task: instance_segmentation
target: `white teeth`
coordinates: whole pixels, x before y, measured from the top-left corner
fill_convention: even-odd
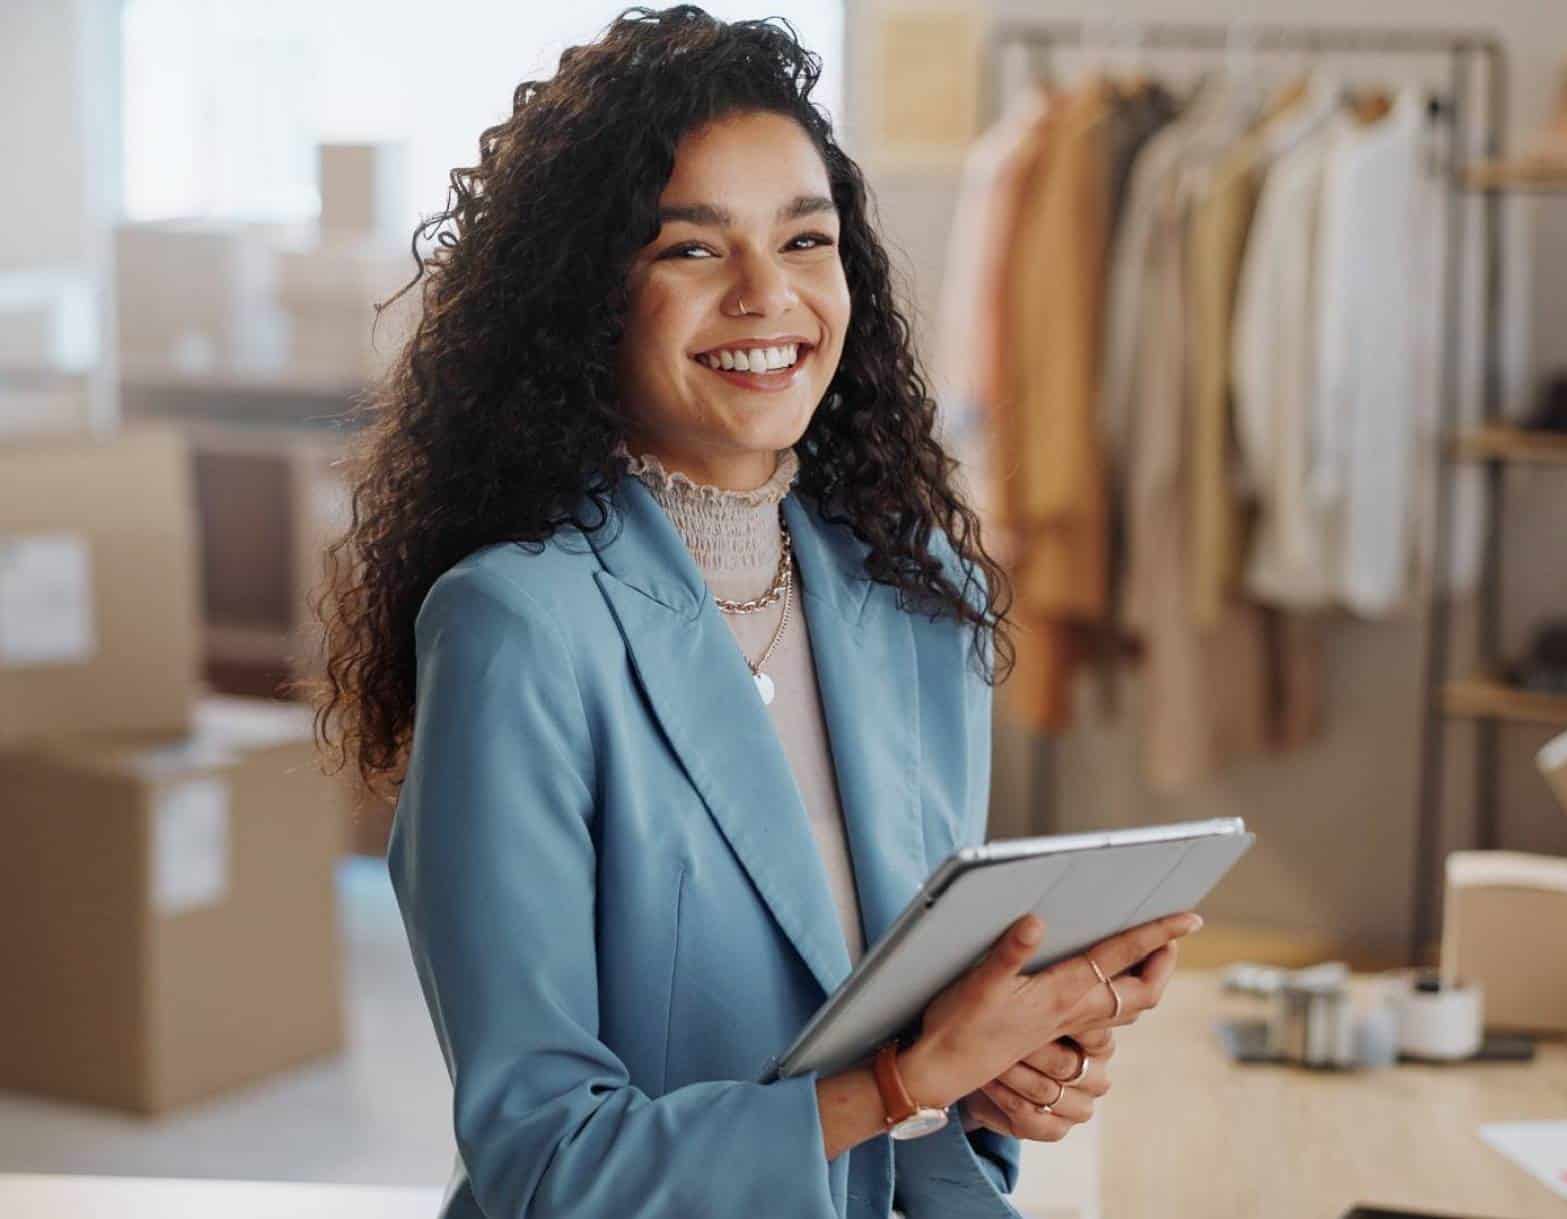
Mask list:
[[[757,373],[789,367],[799,361],[799,343],[786,343],[775,348],[753,348],[748,351],[709,351],[696,358],[709,368],[731,368],[738,373]]]
[[[736,350],[727,349],[717,352],[703,354],[698,358],[712,368],[754,372],[769,371],[788,367],[797,362],[799,353],[798,343],[762,349]]]

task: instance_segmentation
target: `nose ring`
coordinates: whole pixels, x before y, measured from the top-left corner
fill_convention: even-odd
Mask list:
[[[745,307],[743,302],[743,298],[736,298],[739,300],[740,308],[741,315],[746,315],[748,312]]]

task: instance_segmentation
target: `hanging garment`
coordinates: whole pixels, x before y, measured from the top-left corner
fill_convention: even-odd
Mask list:
[[[1324,104],[1333,105],[1331,92],[1324,98],[1322,81],[1314,77],[1287,85],[1273,100],[1263,120],[1226,150],[1206,178],[1200,181],[1192,219],[1191,295],[1193,312],[1192,395],[1186,476],[1189,481],[1192,600],[1194,621],[1207,628],[1218,622],[1222,601],[1239,589],[1245,539],[1240,481],[1232,420],[1231,355],[1237,284],[1271,145],[1288,141],[1295,130],[1315,121]]]
[[[1129,195],[1133,167],[1150,140],[1179,116],[1183,107],[1174,93],[1161,82],[1141,78],[1121,85],[1114,96],[1110,124],[1110,241],[1114,246]],[[1119,601],[1118,582],[1125,563],[1125,523],[1117,497],[1111,496],[1108,503],[1107,610],[1092,632],[1091,647],[1096,668],[1099,701],[1105,714],[1116,714],[1119,704],[1117,684],[1124,644],[1113,607]]]
[[[1017,544],[1013,563],[1019,618],[1031,625],[1031,634],[1018,645],[1041,652],[1027,667],[1033,679],[1048,683],[1043,689],[1010,682],[1008,703],[1018,718],[1038,731],[1060,731],[1069,725],[1071,678],[1083,648],[1082,636],[1106,611],[1107,493],[1097,413],[1109,210],[1109,133],[1113,87],[1103,78],[1091,78],[1062,100],[1049,133],[1047,153],[1037,161],[1020,203],[1008,288],[1005,398],[1010,419],[998,456],[1012,464],[1000,471],[998,491]]]
[[[1114,97],[1110,123],[1110,170],[1111,236],[1118,230],[1129,189],[1131,172],[1137,158],[1149,140],[1179,115],[1181,106],[1175,94],[1162,83],[1146,79],[1119,89]]]
[[[1247,594],[1264,605],[1307,612],[1332,605],[1334,592],[1329,573],[1336,568],[1337,532],[1307,488],[1317,359],[1317,233],[1324,174],[1340,128],[1353,120],[1339,115],[1278,158],[1264,179],[1239,277],[1232,335],[1234,413],[1240,480],[1255,509],[1242,583]]]
[[[1100,422],[1113,487],[1123,485],[1129,465],[1133,406],[1138,391],[1139,349],[1143,336],[1146,279],[1160,192],[1168,175],[1174,172],[1184,151],[1209,126],[1229,120],[1231,97],[1222,76],[1205,80],[1186,110],[1147,141],[1132,167],[1110,255],[1100,400]]]
[[[1416,441],[1422,394],[1431,395],[1433,383],[1422,359],[1422,308],[1431,308],[1425,257],[1435,245],[1438,197],[1421,164],[1426,107],[1420,90],[1404,87],[1383,119],[1343,131],[1329,159],[1318,238],[1321,285],[1318,303],[1319,356],[1314,415],[1316,441],[1310,487],[1324,510],[1337,515],[1343,538],[1332,580],[1341,603],[1364,617],[1386,617],[1409,607],[1415,573]]]
[[[966,157],[949,241],[938,312],[937,399],[942,405],[944,441],[965,471],[972,500],[1000,558],[1007,557],[1009,539],[1000,536],[989,441],[1002,405],[1005,290],[1019,199],[1030,168],[1041,148],[1051,99],[1043,87],[1031,87],[1018,93],[1004,114],[975,143]]]
[[[1227,602],[1215,627],[1197,628],[1190,607],[1188,482],[1181,475],[1190,399],[1190,309],[1186,291],[1190,197],[1179,169],[1167,178],[1156,215],[1145,294],[1144,338],[1139,348],[1139,400],[1134,406],[1135,427],[1128,490],[1129,563],[1126,579],[1126,624],[1144,642],[1141,681],[1141,748],[1145,781],[1155,791],[1170,793],[1192,788],[1235,758],[1263,750],[1268,741],[1269,691],[1263,620],[1254,607]]]
[[[1256,607],[1232,600],[1223,604],[1217,623],[1204,630],[1193,621],[1190,578],[1190,483],[1185,475],[1192,409],[1192,309],[1189,235],[1193,203],[1220,158],[1251,125],[1244,93],[1209,86],[1193,107],[1195,118],[1178,120],[1151,141],[1135,170],[1112,280],[1111,320],[1127,344],[1122,363],[1106,366],[1107,426],[1116,442],[1126,502],[1128,549],[1121,619],[1142,640],[1141,745],[1145,781],[1157,792],[1188,790],[1233,760],[1267,749],[1273,736],[1276,671],[1268,659],[1268,621]]]
[[[1226,121],[1234,98],[1223,76],[1211,76],[1202,81],[1183,110],[1145,140],[1130,165],[1116,209],[1116,220],[1109,258],[1100,389],[1099,420],[1108,476],[1110,551],[1106,614],[1097,629],[1096,653],[1101,701],[1107,711],[1115,708],[1117,673],[1126,644],[1124,603],[1130,527],[1127,506],[1127,477],[1130,459],[1132,405],[1138,389],[1139,348],[1146,302],[1144,294],[1158,193],[1166,175],[1173,172],[1185,147],[1211,122]]]

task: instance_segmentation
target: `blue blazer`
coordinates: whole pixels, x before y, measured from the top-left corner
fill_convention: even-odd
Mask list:
[[[675,526],[638,478],[617,487],[606,534],[560,530],[537,555],[509,543],[485,546],[434,582],[416,618],[418,712],[389,848],[390,873],[426,1002],[453,1082],[457,1159],[442,1216],[526,1219],[885,1219],[894,1205],[911,1219],[1014,1218],[1019,1142],[952,1120],[936,1134],[897,1143],[884,1134],[826,1161],[813,1073],[760,1084],[804,1023],[851,971],[827,879],[790,766],[743,656]],[[863,546],[844,526],[830,526],[794,490],[782,501],[801,575],[802,596],[868,944],[884,933],[935,866],[957,846],[983,842],[989,789],[991,690],[973,667],[969,628],[898,608],[895,590],[864,575]],[[939,530],[934,543],[956,578],[957,558]]]

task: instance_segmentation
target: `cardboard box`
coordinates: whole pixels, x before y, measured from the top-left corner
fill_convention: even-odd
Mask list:
[[[0,370],[0,443],[42,435],[84,436],[89,430],[90,402],[89,379],[87,375],[46,370],[29,373]]]
[[[389,368],[411,333],[419,311],[419,290],[413,289],[378,314],[374,306],[387,303],[412,279],[415,269],[405,243],[351,234],[324,232],[318,242],[280,249],[278,256],[278,303],[290,321],[289,365],[295,375],[331,383],[361,384],[379,379]]]
[[[394,140],[372,143],[322,143],[318,145],[318,169],[321,204],[320,224],[323,232],[339,232],[406,240],[405,230],[413,232],[406,206],[407,170],[406,144]]]
[[[207,697],[198,704],[192,733],[173,740],[134,738],[65,739],[0,753],[0,834],[0,968],[9,998],[0,1008],[0,1087],[149,1114],[158,1114],[342,1048],[344,1029],[334,869],[345,835],[337,786],[315,767],[308,709],[275,701]]]
[[[75,267],[35,267],[24,269],[0,270],[0,367],[84,373],[98,361],[101,345],[93,278],[83,270]]]
[[[277,247],[288,231],[272,226],[239,221],[181,219],[122,223],[115,230],[118,343],[122,365],[129,370],[157,370],[194,375],[233,369],[277,371],[285,366],[288,336],[286,319],[277,308]]]
[[[200,673],[195,535],[188,453],[178,434],[164,426],[139,425],[108,437],[26,437],[0,446],[0,747],[58,736],[120,732],[177,735],[187,731]]]
[[[1448,855],[1441,955],[1443,978],[1483,987],[1484,1022],[1487,1029],[1567,1033],[1567,971],[1560,966],[1567,958],[1567,858],[1502,851],[1459,851]]]
[[[204,594],[203,617],[207,658],[218,663],[265,663],[288,675],[319,672],[321,640],[307,604],[324,579],[325,547],[347,524],[347,485],[338,463],[346,442],[335,431],[186,424],[196,482]]]

